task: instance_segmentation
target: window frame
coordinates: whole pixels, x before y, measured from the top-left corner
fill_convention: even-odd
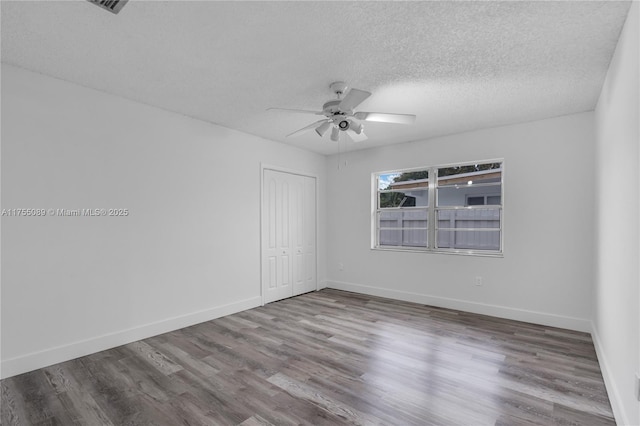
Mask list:
[[[371,246],[371,250],[433,253],[461,255],[468,255],[486,257],[504,257],[504,222],[505,214],[504,202],[505,162],[503,158],[452,163],[376,172],[371,174],[372,184]],[[491,163],[500,163],[502,167],[494,170],[500,170],[500,205],[457,206],[437,206],[438,189],[438,173],[438,169]],[[438,230],[448,228],[439,228],[437,222],[438,212],[446,210],[471,210],[474,209],[498,210],[499,220],[497,228],[476,228],[463,230],[489,230],[499,232],[499,250],[449,248],[445,247],[438,247]],[[379,185],[379,177],[383,175],[419,171],[428,171],[428,201],[427,206],[417,207],[402,207],[380,208],[379,203],[380,192]],[[386,228],[380,226],[380,213],[387,211],[409,211],[416,210],[427,210],[427,235],[426,246],[380,246],[380,231]],[[485,186],[486,184],[479,183],[478,186]],[[484,194],[485,202],[488,195]],[[465,195],[465,205],[468,196]]]
[[[392,174],[397,172],[391,171],[389,172],[373,173],[374,196],[373,203],[374,211],[372,225],[374,239],[373,242],[374,248],[379,248],[385,250],[422,251],[429,247],[429,207],[433,202],[430,176],[428,179],[429,183],[427,187],[427,206],[393,207],[379,208],[380,193],[397,192],[403,192],[402,189],[392,190],[379,190],[379,176],[386,174]],[[379,246],[380,234],[380,230],[403,230],[406,229],[425,229],[427,233],[426,247],[418,246]],[[407,228],[384,228],[380,226],[379,215],[383,212],[391,212],[394,211],[402,211],[406,212],[415,211],[425,211],[427,218],[427,227]],[[431,170],[425,167],[416,167],[418,168],[404,169],[397,173],[405,172],[428,171],[431,177]]]

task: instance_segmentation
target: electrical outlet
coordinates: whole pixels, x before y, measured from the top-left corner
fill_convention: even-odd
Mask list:
[[[341,271],[345,270],[344,269],[344,264],[342,263],[338,263],[338,269]]]
[[[640,400],[640,373],[636,373],[635,376],[635,392],[636,398],[639,402]]]
[[[482,286],[483,284],[483,280],[481,276],[476,276],[475,279],[475,285],[478,286]]]

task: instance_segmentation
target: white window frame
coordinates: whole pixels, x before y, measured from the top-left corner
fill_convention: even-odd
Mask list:
[[[372,173],[372,186],[371,249],[375,250],[390,251],[417,252],[480,256],[502,257],[504,252],[504,196],[505,164],[504,159],[494,159],[463,162],[377,172]],[[501,189],[500,194],[501,203],[497,205],[455,206],[437,206],[438,177],[437,173],[438,169],[488,163],[501,163],[500,173],[501,177],[500,185]],[[477,230],[488,229],[500,232],[499,250],[446,248],[438,248],[437,243],[438,226],[436,222],[437,212],[445,210],[470,210],[473,209],[494,209],[499,211],[500,222],[498,228],[470,228],[464,230]],[[379,208],[379,176],[389,174],[418,171],[429,170],[428,199],[428,206],[424,207],[392,208]],[[385,211],[407,211],[416,210],[427,210],[427,239],[425,247],[405,246],[380,246],[379,241],[380,236],[379,215]]]
[[[411,228],[414,229],[425,229],[427,233],[427,246],[423,247],[417,246],[379,246],[380,230],[391,229],[396,230],[405,228],[384,228],[380,227],[378,218],[380,213],[384,212],[399,211],[426,211],[429,225],[429,207],[433,202],[432,198],[431,179],[429,177],[428,196],[428,206],[408,207],[398,207],[379,209],[378,206],[380,193],[389,192],[402,192],[401,190],[393,191],[383,190],[379,190],[379,183],[378,176],[386,174],[393,173],[412,172],[428,170],[431,177],[431,171],[429,167],[420,167],[418,168],[405,169],[397,171],[374,173],[373,176],[374,191],[373,208],[374,209],[372,222],[373,236],[374,238],[372,242],[375,249],[390,250],[415,251],[423,251],[428,248],[430,227],[424,228]]]

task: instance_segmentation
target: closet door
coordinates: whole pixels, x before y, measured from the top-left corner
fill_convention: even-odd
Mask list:
[[[263,181],[263,197],[262,216],[263,220],[262,257],[262,275],[264,298],[265,303],[289,297],[293,295],[291,279],[292,277],[290,239],[290,195],[291,175],[265,169]]]
[[[316,190],[315,186],[316,182],[314,178],[303,176],[298,176],[299,180],[295,187],[294,191],[296,194],[293,198],[297,204],[294,210],[297,216],[293,221],[295,228],[293,235],[294,238],[292,247],[294,251],[293,276],[293,294],[297,295],[316,290],[317,289],[316,280]]]
[[[311,291],[316,289],[315,227],[315,179],[309,177],[265,169],[263,179],[262,232],[262,279],[264,302],[267,303]]]

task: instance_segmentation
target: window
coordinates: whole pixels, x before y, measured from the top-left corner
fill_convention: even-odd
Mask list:
[[[373,248],[429,251],[474,254],[500,254],[502,250],[502,224],[503,208],[502,177],[503,163],[499,161],[431,167],[373,174],[376,186]]]
[[[501,204],[501,195],[474,195],[472,196],[468,195],[467,197],[466,206],[481,205],[497,205]]]

